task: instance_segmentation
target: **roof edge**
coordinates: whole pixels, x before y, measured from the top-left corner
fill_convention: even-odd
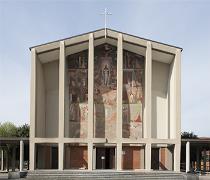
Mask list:
[[[67,40],[73,38],[84,35],[92,33],[99,31],[104,30],[104,28],[100,28],[100,29],[95,30],[80,34],[72,36],[65,38],[60,39],[53,41],[52,41],[45,43],[37,45],[30,47],[29,48],[30,52],[31,50],[31,49],[41,46],[49,44],[54,43],[61,41]],[[178,46],[171,45],[166,43],[164,43],[157,41],[146,38],[139,37],[139,36],[126,33],[116,30],[109,28],[106,29],[108,30],[119,33],[123,34],[137,38],[142,39],[147,41],[151,41],[152,42],[157,43],[171,47],[179,49],[182,51],[183,51],[183,48],[182,48]]]

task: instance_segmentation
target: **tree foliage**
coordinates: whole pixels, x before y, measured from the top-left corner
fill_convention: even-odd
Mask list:
[[[197,135],[192,132],[182,132],[181,137],[183,139],[196,139],[199,137]]]
[[[0,137],[29,137],[29,126],[30,125],[26,124],[19,126],[18,127],[13,124],[14,123],[9,122],[5,122],[5,123],[0,124]]]
[[[19,137],[29,137],[29,125],[28,124],[24,124],[24,125],[17,127],[17,132],[16,136]]]
[[[9,122],[6,122],[0,125],[0,137],[16,137],[17,129],[15,125],[13,123]]]

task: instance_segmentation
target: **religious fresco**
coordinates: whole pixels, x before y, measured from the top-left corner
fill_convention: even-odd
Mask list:
[[[71,55],[67,57],[68,67],[68,76],[69,98],[69,137],[76,138],[82,138],[87,137],[87,133],[88,105],[88,51],[86,50],[79,53]]]
[[[114,138],[116,135],[116,109],[117,87],[117,51],[116,47],[112,46],[108,44],[105,44],[98,46],[95,49],[94,64],[94,111],[95,133],[95,137],[100,138]]]
[[[123,55],[123,138],[126,138],[137,139],[142,137],[142,124],[144,97],[144,57],[134,53],[124,50]]]

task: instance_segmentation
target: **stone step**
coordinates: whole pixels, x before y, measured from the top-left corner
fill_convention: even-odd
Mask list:
[[[27,177],[27,179],[61,179],[80,180],[78,179],[85,180],[90,180],[88,179],[95,180],[109,179],[118,180],[127,180],[156,179],[173,179],[182,180],[187,179],[187,177],[185,173],[181,173],[165,171],[155,171],[149,172],[141,171],[79,171],[74,171],[76,170],[68,171],[57,171],[45,170],[47,171],[40,170],[36,170],[34,171],[29,171]]]

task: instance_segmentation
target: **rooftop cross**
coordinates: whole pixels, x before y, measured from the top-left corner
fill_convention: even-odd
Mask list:
[[[103,13],[100,14],[103,15],[104,15],[104,25],[105,29],[104,27],[105,31],[105,37],[106,39],[107,30],[106,32],[107,26],[107,15],[112,15],[112,13],[107,12],[107,8],[105,8]]]

